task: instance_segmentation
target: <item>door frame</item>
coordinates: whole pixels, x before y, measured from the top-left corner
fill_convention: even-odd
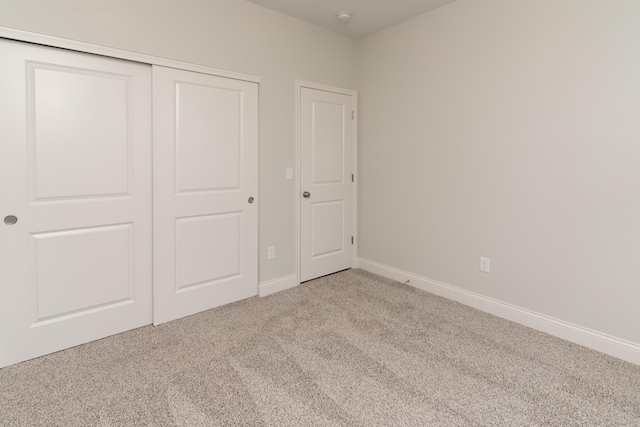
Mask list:
[[[357,90],[341,88],[302,80],[296,80],[295,85],[295,133],[295,184],[295,258],[296,286],[301,284],[301,202],[300,198],[301,190],[301,117],[300,110],[302,105],[301,100],[301,92],[302,88],[306,88],[347,95],[352,97],[354,116],[352,130],[352,172],[355,178],[352,187],[351,199],[352,209],[352,231],[354,240],[351,264],[352,269],[358,267],[358,256],[357,199],[359,182],[358,177],[358,161],[357,153],[358,141],[357,137],[358,133],[358,113]]]
[[[180,69],[208,74],[256,83],[260,83],[260,77],[243,73],[214,68],[212,67],[158,57],[115,48],[108,47],[37,33],[0,26],[0,38],[36,44],[103,56],[148,64]]]

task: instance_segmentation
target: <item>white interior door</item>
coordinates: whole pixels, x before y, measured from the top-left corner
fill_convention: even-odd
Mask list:
[[[0,39],[0,240],[0,367],[152,323],[151,199],[151,68],[146,65]]]
[[[169,68],[153,66],[154,163],[154,324],[158,324],[252,296],[257,295],[258,183],[258,84]]]
[[[354,108],[352,95],[301,87],[300,101],[300,161],[301,206],[300,233],[300,273],[302,282],[352,267],[353,252],[352,215],[352,159],[353,127],[352,114]]]

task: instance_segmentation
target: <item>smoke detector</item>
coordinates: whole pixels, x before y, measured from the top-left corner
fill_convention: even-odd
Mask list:
[[[343,12],[338,13],[337,16],[338,21],[344,23],[349,22],[351,18],[351,13],[347,11],[343,11]]]

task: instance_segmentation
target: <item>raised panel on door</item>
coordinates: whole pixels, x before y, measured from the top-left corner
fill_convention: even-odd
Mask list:
[[[16,224],[0,223],[0,367],[152,323],[151,280],[151,69],[146,65],[5,40],[0,40],[0,188],[0,217],[16,216]]]
[[[135,279],[133,275],[133,224],[114,225],[31,234],[32,272],[31,273],[33,290],[36,296],[36,309],[34,313],[34,325],[100,308],[132,301],[135,295]]]
[[[187,71],[154,66],[154,162],[154,254],[155,258],[154,307],[154,324],[158,324],[252,296],[257,295],[257,252],[258,222],[257,186],[258,118],[258,84]]]
[[[350,95],[302,87],[300,97],[301,103],[300,107],[301,191],[301,201],[300,265],[301,281],[305,281],[352,267],[353,258],[352,225],[352,121],[353,101]]]
[[[212,285],[217,281],[239,278],[241,273],[241,228],[242,216],[241,212],[224,213],[176,219],[175,229],[176,243],[176,292],[189,291],[192,287]]]

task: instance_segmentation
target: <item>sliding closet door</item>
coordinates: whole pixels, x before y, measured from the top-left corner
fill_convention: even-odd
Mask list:
[[[146,65],[0,39],[0,367],[148,324],[152,322],[151,275],[151,68]]]
[[[175,69],[153,66],[154,176],[154,325],[252,296],[257,295],[258,178],[258,84]]]

